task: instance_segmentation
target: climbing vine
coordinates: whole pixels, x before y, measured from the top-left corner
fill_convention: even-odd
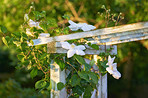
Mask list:
[[[121,76],[120,72],[117,71],[117,63],[114,63],[115,57],[117,56],[113,55],[113,59],[110,52],[113,48],[112,47],[106,50],[106,52],[102,52],[98,57],[97,61],[94,60],[92,55],[87,55],[84,50],[86,49],[86,46],[90,47],[96,50],[100,51],[100,47],[98,45],[90,43],[86,43],[89,39],[83,38],[85,39],[71,40],[63,42],[60,42],[62,47],[63,48],[67,50],[68,52],[64,54],[52,54],[47,53],[47,45],[34,45],[34,43],[33,39],[39,39],[44,40],[44,38],[52,36],[63,35],[72,33],[79,30],[87,31],[94,30],[96,26],[88,25],[87,23],[83,23],[79,24],[74,22],[70,20],[70,16],[66,15],[63,16],[64,21],[68,21],[68,23],[64,24],[58,24],[56,20],[53,17],[53,19],[46,17],[46,11],[42,11],[42,12],[35,11],[33,6],[31,6],[28,12],[24,16],[24,22],[20,27],[21,32],[13,32],[9,34],[8,35],[7,28],[3,26],[0,26],[3,33],[3,35],[2,39],[4,44],[9,48],[14,47],[16,48],[17,56],[19,60],[19,64],[16,68],[25,68],[29,70],[30,70],[30,76],[33,78],[40,74],[44,77],[40,80],[35,83],[35,88],[39,90],[45,90],[45,89],[50,91],[51,88],[50,83],[50,64],[54,61],[58,64],[61,70],[65,70],[67,74],[66,80],[66,84],[59,82],[57,86],[58,90],[62,90],[64,87],[68,90],[67,91],[69,97],[78,97],[83,95],[84,98],[88,98],[91,97],[93,91],[97,88],[99,77],[100,74],[105,75],[107,72],[111,74],[114,78],[119,79]],[[114,14],[110,14],[110,10],[107,10],[104,6],[102,7],[105,11],[104,15],[102,12],[100,16],[105,15],[105,19],[107,21],[106,26],[108,25],[110,21],[114,21],[116,26],[119,21],[121,21],[122,17],[118,16],[117,20],[114,19]]]

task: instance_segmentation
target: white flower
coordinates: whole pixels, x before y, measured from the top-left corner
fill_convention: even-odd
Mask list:
[[[68,49],[67,56],[69,58],[73,56],[74,54],[81,55],[85,55],[85,53],[86,52],[82,51],[86,49],[85,46],[81,45],[76,46],[73,42],[73,44],[69,44],[68,42],[61,42],[62,48]]]
[[[113,63],[115,58],[116,57],[111,58],[109,54],[108,58],[108,62],[109,63],[105,64],[110,66],[105,69],[115,78],[118,79],[122,76],[121,75],[120,73],[117,69],[117,63]]]
[[[115,71],[117,72],[113,72],[115,73],[112,75],[115,79],[119,79],[121,76],[120,72],[119,71]]]
[[[30,19],[28,22],[28,25],[31,27],[36,27],[40,29],[43,29],[39,26],[39,22],[34,22],[34,21]]]
[[[92,30],[96,28],[95,26],[89,25],[86,23],[80,23],[78,24],[70,20],[68,21],[70,25],[69,28],[73,31],[77,31],[78,29],[82,29],[84,31],[88,31]]]

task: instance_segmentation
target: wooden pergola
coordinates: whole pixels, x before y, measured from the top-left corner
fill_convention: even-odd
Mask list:
[[[65,35],[52,37],[44,37],[37,39],[33,39],[34,45],[38,45],[47,44],[48,49],[48,53],[67,53],[67,50],[63,49],[61,46],[60,42],[63,41],[71,40],[75,39],[88,38],[90,43],[99,45],[100,49],[101,50],[97,50],[90,48],[86,43],[86,48],[85,53],[89,55],[95,55],[93,56],[96,61],[98,55],[101,53],[99,52],[105,52],[106,50],[107,49],[113,47],[114,49],[109,53],[113,54],[117,54],[117,46],[113,44],[116,44],[128,42],[137,41],[141,40],[148,39],[148,22],[139,22],[141,23],[137,23],[119,26],[112,27],[100,29],[92,31],[84,32],[80,32],[72,34]],[[50,80],[52,85],[51,94],[51,98],[67,98],[66,88],[65,90],[65,88],[60,91],[58,91],[57,87],[57,83],[59,82],[66,83],[66,74],[65,70],[61,71],[58,65],[53,61],[52,62],[50,68]],[[107,74],[103,76],[100,73],[100,78],[98,82],[99,85],[98,85],[96,94],[95,95],[96,98],[107,98]]]

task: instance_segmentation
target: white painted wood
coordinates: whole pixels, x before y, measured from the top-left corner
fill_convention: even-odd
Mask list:
[[[139,23],[131,24],[119,26],[106,28],[96,30],[87,32],[83,32],[77,33],[66,35],[58,36],[46,38],[44,40],[38,39],[34,39],[33,42],[34,40],[34,45],[37,45],[46,44],[53,41],[59,42],[57,41],[63,41],[75,39],[86,38],[96,36],[111,34],[120,33],[124,33],[128,31],[128,33],[132,33],[134,32],[138,33],[136,32],[141,32],[142,29],[144,29],[148,28],[148,22],[141,22]]]
[[[99,78],[97,89],[96,96],[94,97],[94,94],[92,98],[103,98],[107,98],[107,75],[106,73],[103,77],[101,73],[99,73],[100,79]],[[115,48],[110,52],[113,54],[117,54],[117,46],[115,44],[113,47]],[[98,55],[94,55],[94,60],[97,62]],[[105,45],[103,46],[107,48],[106,49],[110,48],[111,46],[105,46]],[[93,94],[95,93],[94,91]],[[97,67],[97,69],[98,69],[98,68]]]
[[[107,34],[98,36],[98,39],[104,39],[117,37],[129,35],[134,34],[134,35],[138,33],[139,34],[143,33],[144,32],[148,32],[148,28],[142,28],[144,29],[140,29],[136,30],[138,29],[135,30],[123,32],[118,32],[120,33],[116,32],[118,33]],[[91,40],[92,40],[92,39],[91,38]]]
[[[104,43],[104,44],[108,45],[112,45],[122,43],[130,42],[142,40],[148,39],[148,36],[143,36],[145,37],[136,38],[128,39],[116,41]]]
[[[98,55],[103,52],[105,52],[105,48],[104,45],[100,45],[99,48],[101,49],[97,50],[93,49],[86,44],[86,46],[85,44],[86,50],[84,51],[86,55],[87,54],[91,54],[89,55],[96,54],[97,55],[98,53]],[[54,46],[51,46],[51,43],[50,46],[46,46],[48,47],[55,47],[54,51],[50,51],[50,48],[49,49],[47,48],[48,49],[48,53],[67,53],[68,50],[67,50],[63,48],[62,47],[60,42],[56,42],[56,43],[52,45]],[[116,47],[116,46],[113,45],[112,48],[113,46],[113,50],[112,51],[117,48]],[[109,52],[113,55],[115,53],[113,52]],[[51,50],[53,50],[52,48]],[[109,48],[110,48],[110,47],[109,46]]]
[[[50,81],[51,89],[50,98],[67,98],[67,95],[66,90],[64,87],[60,92],[57,88],[58,81],[59,82],[61,82],[65,84],[66,83],[66,79],[65,70],[61,71],[59,66],[56,62],[52,61],[50,65]]]
[[[131,34],[127,34],[129,35],[115,37],[104,39],[99,40],[101,44],[102,43],[111,42],[116,41],[123,40],[136,38],[140,38],[146,36],[148,36],[148,32],[142,32],[144,33]]]

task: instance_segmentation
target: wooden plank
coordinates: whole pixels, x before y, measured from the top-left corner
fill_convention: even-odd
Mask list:
[[[145,33],[143,32],[148,32],[148,28],[144,28],[142,29],[134,30],[130,31],[122,32],[117,33],[119,32],[116,33],[103,35],[98,36],[99,41],[100,40],[102,39],[106,39],[109,38],[107,39],[111,38],[124,36],[128,35],[132,35],[133,33],[133,35],[138,34]],[[90,40],[93,40],[93,38],[90,38]]]
[[[123,33],[129,31],[130,34],[130,30],[132,33],[134,29],[136,32],[136,30],[148,28],[148,22],[139,22],[141,23],[137,23],[125,25],[113,27],[105,28],[92,31],[84,32],[77,33],[66,35],[51,37],[43,39],[45,40],[37,39],[32,40],[34,41],[34,45],[37,45],[46,44],[50,42],[54,41],[58,42],[56,41],[64,41],[68,40],[77,39],[91,37],[95,36],[104,35],[116,33]]]
[[[64,87],[60,92],[57,88],[58,81],[59,82],[61,82],[65,84],[66,83],[66,79],[65,70],[61,71],[59,66],[56,62],[52,61],[50,65],[50,81],[51,89],[50,98],[67,98],[67,95],[66,90]]]
[[[101,44],[102,43],[111,42],[116,41],[123,40],[136,38],[140,38],[146,36],[148,36],[148,32],[142,32],[144,33],[131,34],[123,36],[115,37],[105,39],[99,40]]]
[[[97,45],[101,44],[100,45],[106,44],[107,45],[112,45],[122,43],[130,42],[142,40],[148,39],[148,36],[143,36],[145,37],[135,38],[130,39],[132,38],[129,39],[121,40],[109,42],[104,43],[100,43]],[[96,43],[96,42],[95,41],[95,43]]]
[[[56,42],[55,44],[47,44],[47,48],[48,50],[47,51],[48,51],[48,53],[67,53],[68,50],[64,49],[62,47],[61,45],[60,42]],[[99,55],[100,53],[105,52],[105,47],[104,47],[105,45],[101,45],[99,46],[100,49],[98,50],[93,49],[86,44],[85,46],[87,49],[84,52],[85,52],[85,54],[93,55],[93,54],[96,54]],[[111,52],[117,49],[117,47],[115,45],[111,47],[113,47],[113,50],[110,52],[113,56],[114,52]],[[56,47],[53,49],[52,47]],[[50,45],[53,45],[53,46]],[[51,47],[51,48],[50,47]],[[54,51],[53,51],[54,50]]]

